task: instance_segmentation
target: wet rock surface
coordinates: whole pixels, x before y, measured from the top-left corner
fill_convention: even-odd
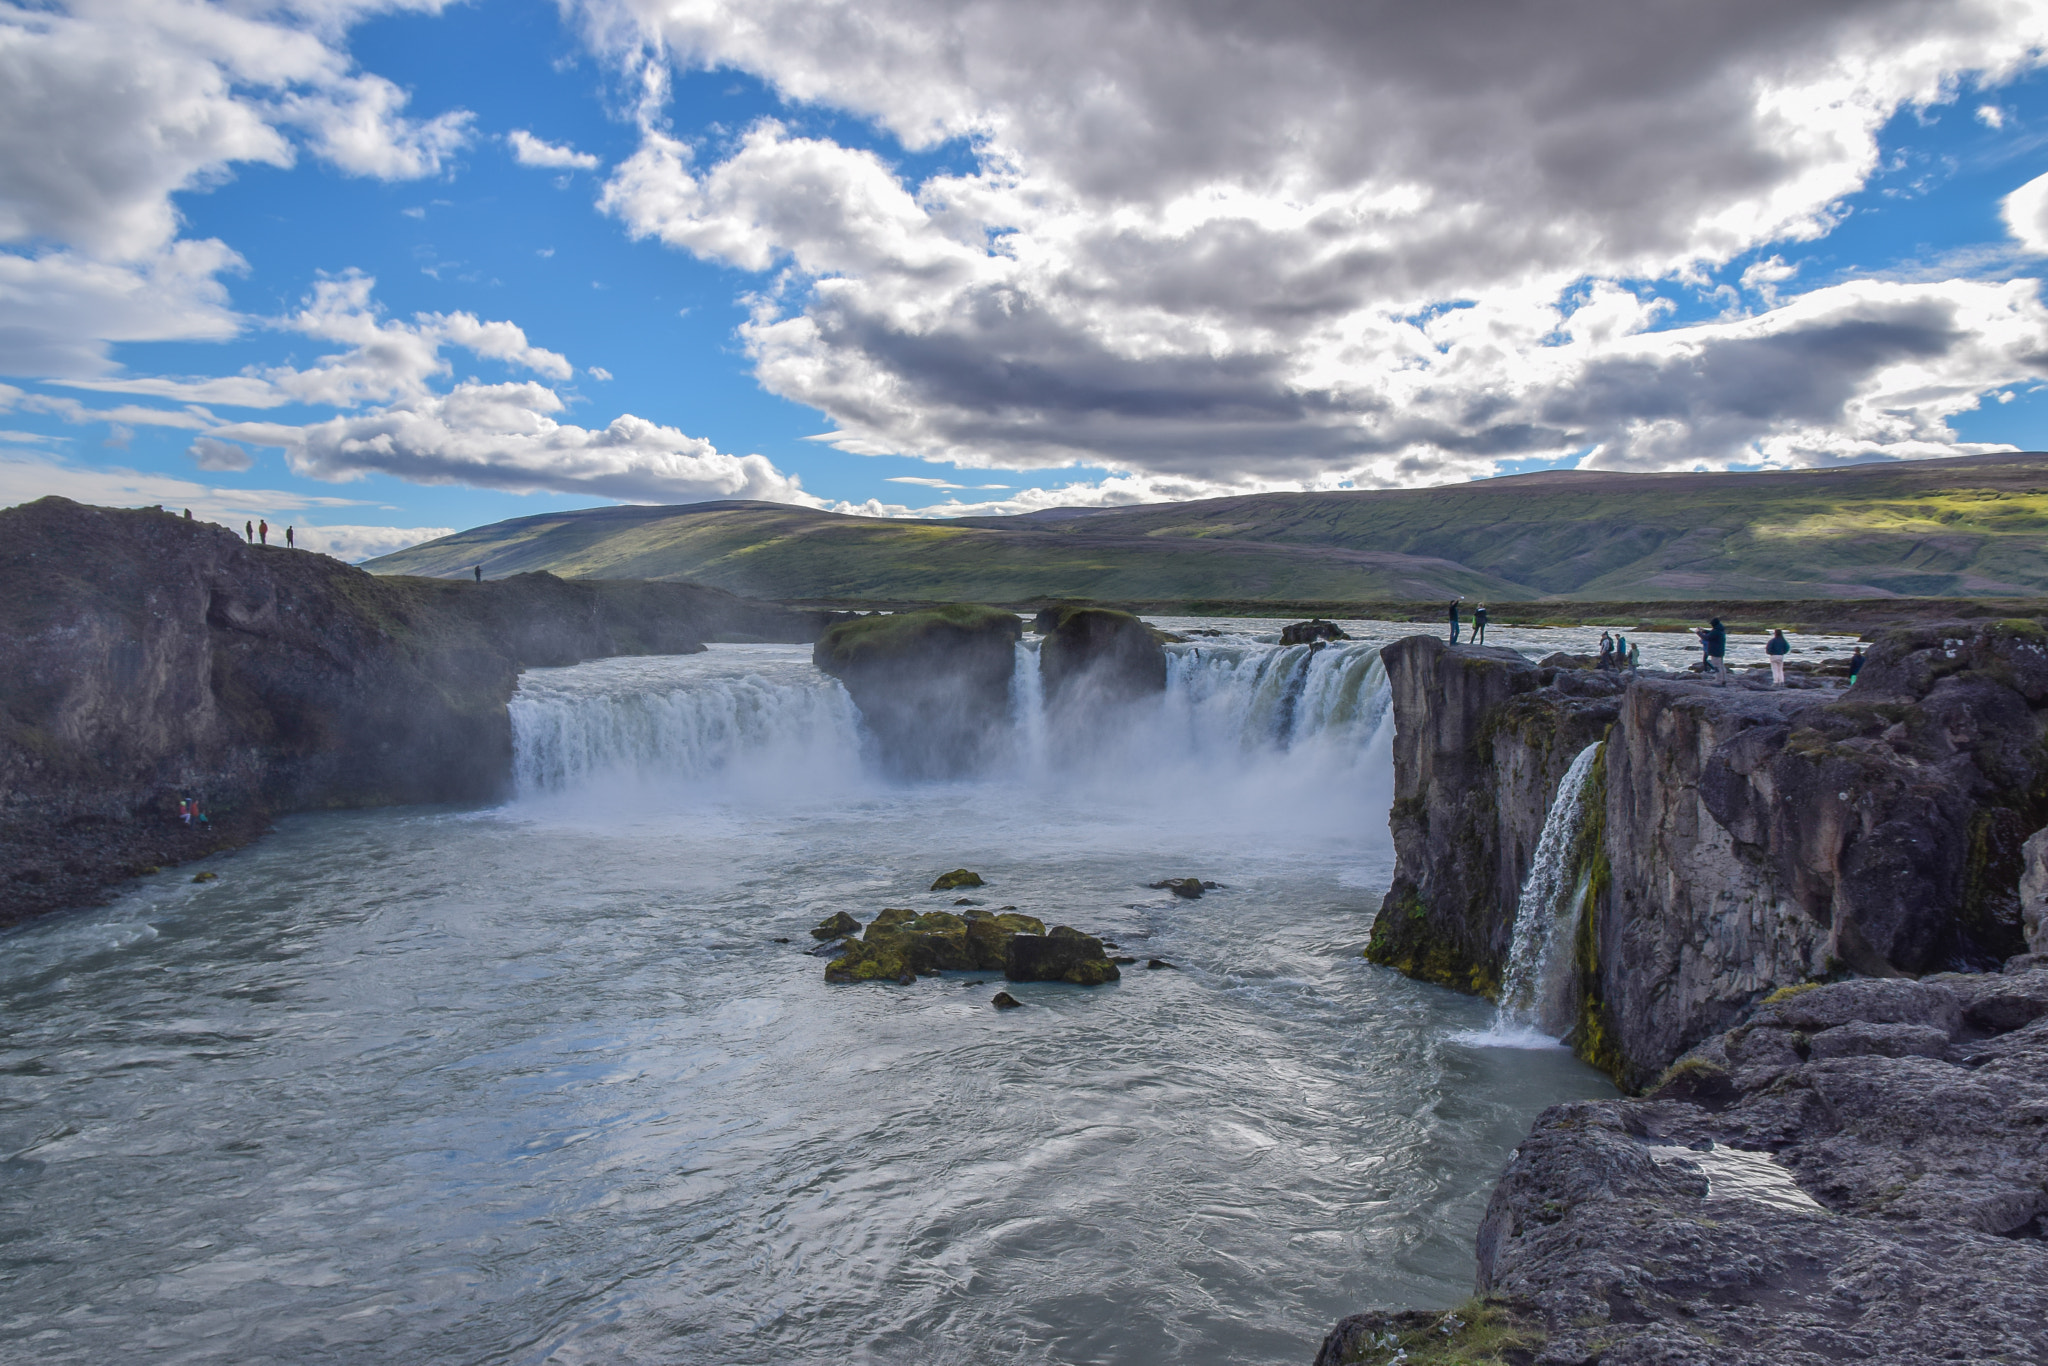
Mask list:
[[[876,739],[883,762],[900,777],[952,778],[980,770],[1001,750],[1009,711],[1015,644],[1022,636],[1022,624],[1014,613],[990,607],[960,604],[917,611],[861,617],[832,625],[818,639],[812,656],[818,668],[842,681]]]
[[[1099,985],[1121,979],[1118,967],[1107,958],[1102,941],[1066,926],[1055,926],[1045,935],[1019,934],[1008,942],[1004,972],[1010,981],[1057,981],[1086,986]]]
[[[837,947],[838,956],[825,968],[826,981],[837,983],[888,981],[905,983],[942,971],[1007,971],[1012,960],[1014,943],[1021,938],[1037,939],[1046,935],[1045,925],[1036,918],[1011,911],[995,913],[984,910],[918,912],[907,908],[883,909],[858,939],[847,939]],[[1058,980],[1016,977],[1010,980]]]
[[[1333,622],[1318,618],[1307,621],[1291,623],[1284,626],[1280,633],[1280,644],[1287,645],[1306,644],[1321,641],[1347,640],[1352,638]]]
[[[1123,702],[1160,693],[1166,688],[1166,658],[1156,633],[1133,614],[1102,608],[1052,607],[1037,613],[1033,629],[1045,637],[1040,650],[1040,671],[1048,706],[1055,710]]]
[[[1533,1330],[1516,1360],[1540,1363],[1759,1366],[1831,1362],[2048,1361],[2048,969],[2030,956],[1995,974],[1943,974],[1917,981],[1854,981],[1782,994],[1680,1061],[1648,1099],[1574,1103],[1546,1110],[1509,1162],[1477,1236],[1480,1293]],[[1420,1316],[1380,1314],[1346,1320],[1318,1361],[1391,1361],[1390,1333]]]
[[[709,639],[810,640],[823,625],[823,614],[795,612],[691,584],[567,581],[536,573],[483,583],[375,576],[315,552],[251,545],[227,529],[155,509],[112,510],[48,498],[0,512],[0,809],[0,924],[90,900],[128,876],[247,842],[276,814],[312,808],[494,799],[510,780],[512,743],[506,704],[522,667],[569,664],[603,655],[695,652]],[[202,828],[178,820],[179,798],[196,796],[211,818]]]
[[[1199,899],[1206,891],[1220,889],[1221,884],[1193,877],[1166,879],[1145,885],[1152,890],[1168,890],[1178,897],[1186,899]]]
[[[1991,969],[2039,939],[2048,902],[2048,840],[2028,840],[2048,819],[2048,631],[2020,620],[1894,629],[1878,639],[1854,688],[1781,689],[1704,683],[1677,674],[1589,672],[1561,655],[1536,665],[1511,651],[1448,647],[1435,637],[1410,637],[1386,649],[1396,723],[1395,878],[1373,928],[1367,956],[1418,978],[1494,996],[1531,856],[1563,770],[1585,745],[1606,738],[1588,786],[1587,836],[1573,852],[1571,882],[1585,891],[1572,972],[1572,1047],[1626,1085],[1637,1088],[1776,988],[1812,979]]]

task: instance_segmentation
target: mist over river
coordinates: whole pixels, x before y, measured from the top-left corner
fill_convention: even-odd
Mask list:
[[[0,939],[0,1358],[28,1362],[1306,1363],[1334,1319],[1373,1304],[1451,1304],[1471,1293],[1473,1232],[1500,1166],[1541,1107],[1613,1091],[1564,1052],[1475,1048],[1450,1037],[1486,1026],[1492,1006],[1402,979],[1359,958],[1391,869],[1386,693],[1373,642],[1280,649],[1261,623],[1228,623],[1229,634],[1171,648],[1168,696],[1079,748],[1046,731],[1024,645],[1006,762],[979,781],[897,786],[878,777],[856,709],[800,646],[713,645],[704,655],[609,660],[527,674],[513,703],[519,792],[492,810],[405,809],[295,816],[250,850],[147,878],[110,906],[47,918]],[[899,985],[827,986],[807,929],[831,912],[951,906],[925,886],[955,866],[989,879],[971,898],[1107,937],[1139,961],[1108,987],[1007,984],[1028,1009],[991,1010],[999,974],[953,973]],[[1189,874],[1225,884],[1197,902],[1143,885]],[[1562,648],[1598,632],[1535,632]]]

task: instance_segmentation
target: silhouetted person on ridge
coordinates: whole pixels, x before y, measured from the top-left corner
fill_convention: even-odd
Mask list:
[[[255,539],[255,535],[253,523],[245,521],[245,539],[250,543],[254,543]]]
[[[1774,686],[1781,687],[1785,686],[1785,662],[1791,648],[1781,629],[1774,629],[1772,636],[1765,647],[1772,673]]]
[[[294,548],[294,528],[289,524],[285,530],[285,542],[288,548]]]
[[[1480,604],[1475,608],[1472,619],[1473,623],[1472,640],[1474,644],[1483,644],[1488,620],[1488,612],[1484,604]]]
[[[1449,627],[1449,640],[1452,645],[1456,645],[1458,641],[1461,623],[1458,600],[1453,600],[1449,605],[1448,613]]]
[[[475,581],[480,583],[482,578],[481,569],[481,565],[474,566],[474,573]]]
[[[192,512],[188,507],[183,510],[183,519],[189,521],[194,520]]]
[[[258,529],[258,535],[262,544],[267,546],[267,540],[268,528],[267,519],[259,520]]]

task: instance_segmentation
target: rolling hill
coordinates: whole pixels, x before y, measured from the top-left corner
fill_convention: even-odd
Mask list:
[[[2048,593],[2048,453],[2017,453],[1779,473],[1655,474],[1555,471],[1416,490],[1268,494],[1185,503],[938,522],[849,517],[769,503],[719,502],[672,507],[614,507],[520,518],[460,533],[370,562],[373,572],[448,575],[481,563],[489,576],[542,568],[566,576],[697,580],[756,596],[813,601],[966,600],[1013,602],[1059,597],[1135,600],[1339,601],[1442,598],[1632,600],[2040,596]]]

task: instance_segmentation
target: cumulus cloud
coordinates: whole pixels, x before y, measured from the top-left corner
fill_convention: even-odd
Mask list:
[[[2048,174],[2028,182],[2007,196],[2002,203],[2002,218],[2011,236],[2033,255],[2048,255]]]
[[[250,468],[254,462],[253,456],[243,447],[202,435],[195,439],[188,452],[198,469],[213,471],[241,471]]]
[[[338,40],[363,15],[396,8],[438,9],[442,0],[339,0],[283,7],[227,6],[195,0],[73,0],[49,7],[0,3],[0,249],[0,372],[38,376],[78,376],[109,372],[108,345],[125,341],[216,340],[232,334],[238,324],[217,277],[241,267],[241,257],[217,240],[180,240],[174,193],[218,182],[239,162],[290,166],[302,145],[346,172],[393,180],[437,173],[466,136],[470,115],[457,109],[418,121],[404,114],[405,94],[382,77],[356,71]]]
[[[1078,0],[1022,9],[974,0],[884,0],[823,8],[796,0],[587,0],[593,41],[756,73],[788,97],[862,114],[915,149],[966,138],[977,168],[909,185],[875,153],[761,121],[714,161],[648,115],[640,149],[611,173],[600,202],[634,234],[771,278],[742,333],[765,387],[831,415],[839,448],[1006,469],[1081,464],[1235,490],[1277,481],[1429,482],[1491,471],[1501,458],[1570,455],[1682,465],[1837,458],[1843,450],[1919,452],[1952,439],[1944,420],[1998,384],[2040,372],[2040,344],[2007,324],[2039,321],[2033,294],[1937,280],[1902,321],[1898,300],[1865,291],[1787,299],[1791,268],[1768,259],[1743,281],[1769,313],[1742,328],[1676,327],[1616,281],[1697,275],[1766,243],[1822,236],[1876,164],[1878,130],[1899,107],[1950,99],[1962,72],[1995,83],[2041,61],[2048,13],[2018,0],[1965,0],[1933,12],[1916,3],[1545,4],[1494,6],[1480,25],[1464,7],[1322,3],[1126,5]],[[1750,368],[1774,402],[1679,376],[1705,356],[1724,374]],[[1636,400],[1612,379],[1639,374],[1655,393]]]
[[[511,132],[506,139],[513,151],[515,159],[519,164],[534,167],[591,170],[600,166],[600,160],[595,154],[579,153],[571,145],[550,143],[520,128]]]
[[[423,484],[460,484],[522,492],[549,490],[605,496],[631,502],[669,502],[734,497],[823,505],[762,456],[722,454],[709,441],[627,414],[596,430],[557,421],[564,402],[547,386],[529,382],[497,384],[463,383],[444,394],[427,395],[369,413],[300,426],[266,423],[230,424],[217,429],[215,436],[282,449],[294,473],[331,481],[353,480],[375,471]]]
[[[361,505],[358,500],[281,490],[223,488],[177,477],[118,468],[84,468],[43,452],[0,449],[0,508],[52,495],[101,506],[162,506],[179,510],[189,508],[199,517],[239,529],[244,520],[259,517],[273,518],[311,508],[341,508]]]

